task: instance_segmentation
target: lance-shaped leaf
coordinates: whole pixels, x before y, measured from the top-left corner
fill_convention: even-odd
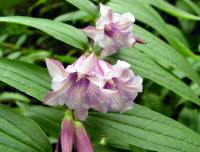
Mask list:
[[[0,81],[2,81],[23,92],[34,97],[39,100],[43,100],[43,99],[46,94],[50,89],[50,82],[51,80],[49,75],[45,69],[35,65],[23,62],[12,60],[7,59],[3,58],[0,58]]]
[[[96,131],[100,137],[104,137],[107,145],[124,149],[131,150],[130,145],[137,146],[149,150],[164,152],[200,152],[200,136],[196,133],[177,122],[160,114],[142,106],[135,104],[133,109],[123,114],[117,114],[112,113],[108,114],[90,113],[90,117],[88,119],[87,124],[89,128],[95,129],[95,133]]]
[[[171,15],[176,17],[181,18],[192,20],[196,20],[199,21],[200,19],[200,17],[194,15],[189,13],[174,6],[164,0],[140,0],[146,3],[154,6],[161,10],[165,11],[167,13],[171,14]]]
[[[11,109],[7,108],[6,107],[1,105],[0,108],[0,151],[5,152],[7,151],[12,152],[52,152],[51,144],[49,142],[47,137],[44,133],[38,126],[36,123],[29,119],[16,113],[11,111]]]
[[[199,105],[200,105],[200,100],[197,96],[188,86],[175,76],[171,73],[166,70],[166,69],[155,62],[145,54],[141,52],[137,49],[135,48],[131,48],[133,49],[124,49],[116,56],[113,58],[116,60],[118,59],[126,61],[132,65],[133,71],[144,78],[150,79],[151,80],[171,90],[182,97]]]
[[[166,67],[172,67],[177,70],[181,71],[192,80],[198,84],[199,84],[200,87],[200,78],[193,68],[192,66],[183,55],[178,52],[172,47],[154,35],[142,28],[136,25],[134,27],[134,31],[138,37],[139,37],[147,44],[141,45],[135,45],[135,48],[137,48],[146,54],[154,60],[160,64]],[[135,52],[129,52],[132,54]]]
[[[33,27],[43,31],[57,39],[64,42],[69,44],[73,46],[82,50],[86,49],[87,47],[87,38],[83,32],[79,30],[72,26],[62,23],[56,21],[48,20],[50,19],[35,18],[31,17],[15,16],[9,16],[7,17],[0,17],[0,22],[16,23],[25,25]]]
[[[97,17],[98,13],[97,7],[89,0],[65,0],[75,6],[81,10],[85,12],[89,15],[94,18]]]

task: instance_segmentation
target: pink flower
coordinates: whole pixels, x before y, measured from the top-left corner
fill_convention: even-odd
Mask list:
[[[123,61],[118,61],[114,66],[102,60],[97,59],[95,55],[91,54],[92,55],[86,56],[82,55],[74,64],[70,65],[65,69],[61,63],[55,60],[51,59],[46,59],[46,63],[50,74],[52,78],[52,91],[45,98],[45,103],[49,105],[66,105],[70,109],[74,110],[75,117],[80,120],[85,120],[88,114],[88,109],[91,108],[101,112],[106,112],[110,111],[119,112],[123,112],[131,108],[134,100],[138,93],[142,91],[142,78],[134,75],[134,74],[130,69],[130,65]]]
[[[75,133],[75,147],[77,152],[93,152],[93,149],[92,144],[88,135],[87,134],[87,133],[84,127],[80,121],[74,121]]]
[[[93,105],[97,104],[96,96],[98,96],[99,92],[98,86],[90,82],[89,78],[93,75],[95,67],[96,59],[95,55],[91,53],[91,55],[87,57],[83,55],[73,64],[68,66],[65,70],[64,66],[61,63],[55,60],[51,59],[46,59],[46,62],[49,73],[51,75],[52,79],[52,92],[48,93],[44,100],[46,104],[55,106],[56,105],[65,105],[70,109],[74,109],[74,113],[76,118],[82,120],[83,120],[87,117],[88,113],[88,109]]]
[[[130,65],[127,63],[123,61],[118,60],[116,64],[112,66],[106,62],[101,60],[99,60],[97,65],[99,73],[100,74],[104,77],[105,84],[104,84],[100,99],[99,98],[100,102],[98,104],[91,106],[96,110],[102,112],[106,112],[110,111],[115,112],[123,112],[129,110],[133,105],[133,101],[136,97],[139,92],[142,92],[142,83],[143,79],[139,76],[135,76],[133,72],[130,69]]]
[[[102,56],[105,57],[111,55],[115,53],[121,48],[130,48],[132,47],[134,43],[136,43],[138,39],[133,35],[132,31],[132,27],[135,20],[134,16],[130,13],[128,12],[123,14],[113,13],[111,8],[107,6],[101,4],[100,7],[100,12],[101,16],[100,17],[97,21],[96,23],[96,27],[90,26],[87,27],[82,30],[91,38],[100,45],[103,49],[101,53]]]

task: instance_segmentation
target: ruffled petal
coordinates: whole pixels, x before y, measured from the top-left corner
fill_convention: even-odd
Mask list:
[[[66,101],[66,99],[65,95],[68,89],[71,88],[71,87],[73,84],[76,78],[74,74],[70,74],[63,82],[63,83],[62,87],[58,90],[56,91],[52,91],[47,94],[44,99],[44,103],[48,105],[54,106],[59,105],[64,105]]]
[[[94,53],[93,53],[90,55],[85,59],[77,70],[80,74],[89,74],[93,71],[94,71],[96,63],[96,57]]]
[[[85,28],[81,30],[86,33],[89,38],[90,36],[90,38],[95,40],[99,39],[98,36],[100,34],[101,30],[94,28],[96,27],[90,26],[88,26]]]
[[[97,29],[104,29],[104,26],[112,22],[113,18],[113,16],[112,9],[108,6],[106,6],[102,4],[100,4],[100,11],[101,17],[97,20],[96,25]]]

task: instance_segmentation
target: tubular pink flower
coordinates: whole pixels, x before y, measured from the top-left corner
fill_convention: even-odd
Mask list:
[[[77,151],[78,152],[93,152],[93,149],[92,144],[88,135],[87,134],[87,133],[83,125],[80,121],[74,121],[75,133],[75,147]]]
[[[87,37],[89,37],[99,44],[103,49],[101,53],[102,56],[105,57],[111,55],[115,53],[121,48],[130,48],[134,45],[132,44],[139,42],[137,38],[133,35],[132,31],[132,27],[135,20],[134,16],[130,13],[128,12],[123,14],[113,13],[111,8],[107,6],[101,4],[100,7],[100,12],[101,16],[100,17],[97,21],[96,23],[96,27],[90,26],[87,27],[82,30],[89,36]]]
[[[71,111],[67,111],[65,114],[65,116],[62,122],[61,131],[61,133],[60,137],[61,141],[62,152],[72,152],[73,147],[74,133],[74,128],[73,124],[72,115]]]
[[[66,105],[70,109],[74,110],[75,118],[81,120],[85,120],[88,114],[88,109],[91,108],[101,112],[107,112],[111,111],[116,112],[123,112],[129,109],[133,106],[133,101],[139,92],[142,92],[142,78],[134,75],[134,74],[130,69],[130,65],[123,61],[118,61],[114,66],[102,60],[97,59],[95,55],[91,54],[92,55],[86,56],[82,55],[76,62],[64,69],[61,63],[52,59],[46,59],[46,63],[50,74],[52,78],[52,90],[45,98],[44,102],[49,105]]]

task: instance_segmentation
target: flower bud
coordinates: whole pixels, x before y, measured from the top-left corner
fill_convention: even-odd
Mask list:
[[[73,145],[74,131],[73,120],[72,116],[72,112],[70,111],[66,111],[65,116],[62,121],[61,132],[61,144],[62,152],[72,152]]]
[[[75,133],[75,145],[77,152],[93,152],[93,149],[89,136],[88,136],[86,131],[83,125],[80,121],[74,121]]]

